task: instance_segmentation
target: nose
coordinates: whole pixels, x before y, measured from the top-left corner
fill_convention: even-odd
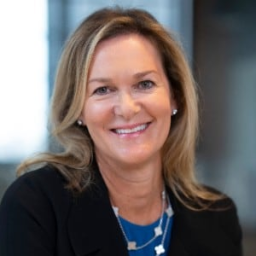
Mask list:
[[[134,116],[140,111],[141,107],[137,100],[133,98],[131,94],[127,92],[123,92],[118,95],[118,99],[114,107],[114,114],[120,116],[122,116],[125,120],[129,120],[130,119]]]

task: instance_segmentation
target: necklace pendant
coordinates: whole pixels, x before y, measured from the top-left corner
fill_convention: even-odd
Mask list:
[[[161,226],[156,226],[158,227],[154,228],[155,234],[155,236],[159,236],[163,234],[163,232]]]
[[[159,245],[155,247],[156,254],[157,256],[165,252],[165,250],[162,244]]]
[[[136,250],[137,249],[136,244],[136,242],[134,241],[129,241],[128,244],[128,250]]]
[[[118,219],[119,214],[118,211],[119,210],[118,207],[112,206],[114,207],[112,207],[115,214]]]
[[[166,211],[166,212],[169,218],[170,217],[173,215],[173,211],[171,207],[168,207]]]

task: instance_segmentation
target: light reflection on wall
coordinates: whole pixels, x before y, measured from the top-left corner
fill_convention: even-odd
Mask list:
[[[3,1],[0,5],[0,29],[1,33],[0,48],[0,150],[0,162],[4,162],[19,161],[33,153],[44,149],[46,145],[47,96],[47,61],[47,0],[25,0],[21,1],[17,0]]]

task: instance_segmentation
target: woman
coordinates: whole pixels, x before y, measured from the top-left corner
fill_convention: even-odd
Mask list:
[[[237,256],[241,255],[241,232],[234,204],[230,199],[212,189],[204,187],[198,183],[194,175],[195,147],[198,121],[197,98],[192,76],[183,53],[174,38],[147,12],[141,10],[116,8],[99,10],[91,15],[80,25],[67,42],[59,66],[52,103],[51,122],[54,135],[63,147],[63,153],[47,153],[26,161],[17,169],[20,174],[29,168],[38,169],[23,175],[12,184],[4,196],[0,210],[0,254],[4,256],[29,255],[45,256],[98,255],[116,255]]]

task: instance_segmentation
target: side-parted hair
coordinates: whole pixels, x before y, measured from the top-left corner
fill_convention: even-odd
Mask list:
[[[195,175],[195,151],[198,129],[198,106],[196,88],[189,66],[180,45],[170,33],[151,15],[145,11],[137,9],[124,9],[118,7],[114,8],[106,8],[96,11],[83,21],[66,42],[58,68],[52,100],[50,122],[53,136],[63,148],[62,153],[44,153],[23,162],[18,168],[18,175],[39,164],[49,164],[55,166],[67,180],[68,188],[78,193],[83,191],[92,183],[93,172],[91,165],[94,155],[93,142],[86,128],[78,126],[76,122],[80,115],[84,106],[89,68],[97,45],[102,41],[125,34],[137,34],[149,40],[156,48],[161,58],[163,68],[170,84],[172,92],[177,103],[178,113],[172,117],[172,125],[167,139],[163,147],[162,152],[163,175],[166,183],[182,203],[193,210],[195,201],[201,210],[208,206],[204,202],[213,202],[218,196],[205,190],[197,181]]]

